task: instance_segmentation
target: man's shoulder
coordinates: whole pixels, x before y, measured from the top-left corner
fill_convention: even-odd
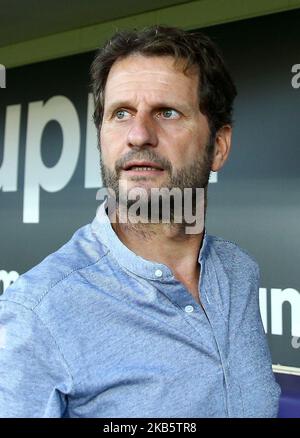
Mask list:
[[[0,301],[12,301],[31,309],[35,308],[50,292],[65,283],[66,287],[72,282],[73,276],[95,265],[101,261],[108,251],[94,235],[92,229],[91,224],[87,224],[77,230],[73,235],[70,240],[54,252],[50,254],[38,264],[20,276],[0,297]]]
[[[221,261],[223,265],[231,267],[231,270],[233,267],[242,268],[250,268],[256,271],[259,269],[257,259],[245,249],[239,246],[235,241],[227,240],[221,237],[213,235],[207,235],[207,241],[211,251],[214,251],[216,255]]]

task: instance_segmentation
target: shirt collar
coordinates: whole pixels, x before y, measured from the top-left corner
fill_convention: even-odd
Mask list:
[[[115,232],[112,226],[106,211],[107,199],[99,206],[95,217],[91,225],[93,231],[99,241],[107,247],[113,256],[120,265],[127,270],[141,277],[153,280],[158,280],[163,281],[174,280],[174,276],[170,268],[163,264],[147,260],[133,252],[125,245],[124,245]],[[205,228],[204,230],[204,235],[201,248],[199,252],[198,260],[199,264],[203,262],[207,251],[207,233]]]

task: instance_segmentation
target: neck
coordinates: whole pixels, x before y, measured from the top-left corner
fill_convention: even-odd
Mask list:
[[[132,223],[129,221],[126,223],[120,223],[117,217],[112,226],[119,238],[127,247],[138,255],[148,260],[164,264],[170,268],[176,277],[184,283],[193,282],[198,282],[199,276],[199,268],[198,257],[203,238],[203,231],[198,234],[186,234],[184,224],[166,224]]]

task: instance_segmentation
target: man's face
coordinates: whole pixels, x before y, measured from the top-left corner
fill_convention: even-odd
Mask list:
[[[207,118],[199,111],[198,85],[199,77],[195,70],[187,75],[183,73],[182,69],[174,66],[174,58],[167,56],[159,57],[155,56],[147,57],[140,55],[131,55],[114,63],[109,73],[105,89],[103,122],[100,130],[101,164],[104,187],[111,187],[121,199],[131,188],[142,187],[150,194],[151,188],[178,187],[182,190],[186,187],[199,188],[207,185],[212,159],[210,140],[210,132]],[[120,194],[118,189],[120,184]]]

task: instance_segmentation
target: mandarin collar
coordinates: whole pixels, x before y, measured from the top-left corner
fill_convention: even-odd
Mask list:
[[[163,264],[148,260],[138,255],[132,251],[119,239],[112,226],[106,210],[107,200],[105,200],[98,208],[96,215],[91,224],[92,229],[98,241],[105,245],[113,256],[122,267],[136,275],[151,280],[167,281],[174,280],[175,278],[170,268]],[[199,252],[198,261],[200,264],[204,261],[207,250],[207,233],[205,228],[201,248]]]

